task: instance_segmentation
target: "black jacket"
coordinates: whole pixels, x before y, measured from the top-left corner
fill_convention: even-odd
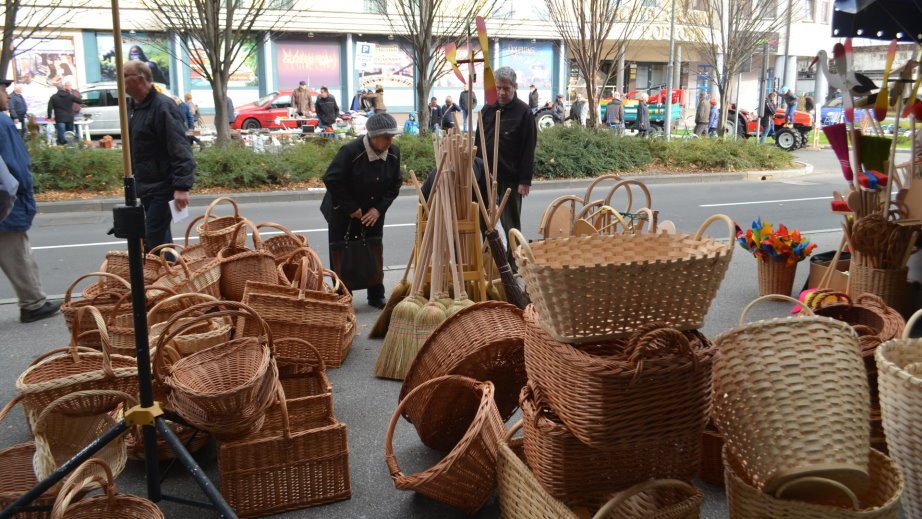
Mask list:
[[[761,119],[760,124],[764,127],[768,125],[769,121],[774,119],[775,113],[777,109],[776,105],[770,99],[766,98],[764,105]]]
[[[441,115],[441,128],[446,130],[455,127],[453,115],[450,115],[454,112],[460,112],[461,110],[457,104],[453,103],[450,105],[443,105],[440,107]]]
[[[12,92],[9,96],[9,109],[11,118],[19,120],[24,123],[28,110],[27,104],[22,95]]]
[[[438,105],[435,106],[429,105],[429,126],[431,130],[436,125],[441,125],[442,111],[442,107]]]
[[[469,107],[468,100],[468,92],[466,91],[462,91],[459,97],[459,105],[463,111],[469,111],[476,108],[478,104],[478,100],[475,92],[471,91],[471,96],[472,102]]]
[[[369,161],[363,140],[366,137],[361,137],[343,146],[336,155],[323,176],[323,180],[327,190],[321,205],[321,211],[331,225],[335,220],[345,218],[358,209],[362,210],[363,214],[373,207],[383,216],[398,195],[402,182],[400,167],[400,149],[395,145],[390,145],[386,161]]]
[[[535,109],[539,107],[539,94],[537,89],[529,92],[529,106],[531,109]]]
[[[74,122],[74,114],[73,107],[74,103],[81,103],[80,99],[64,89],[59,89],[55,94],[50,97],[47,110],[47,115],[49,118],[53,117],[55,122],[70,123]]]
[[[639,102],[637,106],[637,110],[636,125],[638,131],[650,131],[650,124],[649,109],[647,104],[643,102]]]
[[[129,130],[132,153],[132,164],[137,186],[137,194],[142,197],[158,194],[163,195],[172,195],[173,191],[189,191],[194,183],[196,166],[180,108],[169,96],[158,93],[153,87],[147,97],[138,104],[129,98]]]
[[[500,128],[498,169],[496,178],[505,183],[523,185],[531,185],[534,172],[534,163],[537,134],[535,118],[527,104],[516,96],[509,104],[503,107],[497,105],[485,105],[481,111],[485,136],[488,148],[486,158],[492,165],[496,111],[500,112]],[[483,159],[483,151],[478,146],[477,155]]]
[[[333,125],[335,122],[340,110],[334,96],[328,94],[326,98],[319,96],[315,99],[314,106],[317,116],[321,123],[328,125]]]

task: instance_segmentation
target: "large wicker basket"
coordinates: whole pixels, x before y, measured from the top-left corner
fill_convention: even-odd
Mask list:
[[[117,493],[112,473],[104,461],[94,458],[87,461],[73,472],[64,482],[60,493],[55,501],[51,514],[51,519],[164,519],[163,515],[157,506],[150,501],[139,497]],[[101,486],[105,489],[105,494],[79,499],[89,482]],[[94,472],[102,471],[105,475],[101,477]]]
[[[251,281],[272,284],[278,283],[279,279],[274,255],[264,248],[260,233],[250,221],[244,220],[234,231],[234,237],[243,230],[242,234],[246,235],[245,229],[248,227],[252,229],[253,249],[249,249],[244,245],[230,245],[222,249],[218,254],[218,258],[221,262],[221,274],[220,287],[222,296],[226,299],[237,301],[242,301],[247,281]],[[232,242],[237,242],[235,237]]]
[[[196,230],[201,242],[210,257],[216,257],[221,249],[231,245],[242,246],[247,236],[235,233],[236,226],[245,220],[240,214],[238,206],[233,199],[225,197],[217,197],[206,209],[203,223],[198,226]],[[216,217],[211,213],[222,200],[232,204],[234,212],[233,216]]]
[[[904,489],[904,482],[899,469],[893,461],[878,451],[869,450],[869,486],[866,492],[859,495],[861,499],[850,495],[849,489],[834,482],[827,482],[830,493],[838,498],[831,506],[797,500],[794,496],[784,499],[759,491],[752,482],[745,478],[741,463],[725,448],[724,455],[727,500],[731,519],[898,519],[900,515],[900,498]],[[811,482],[812,486],[822,484]],[[851,500],[857,500],[857,507]]]
[[[279,367],[280,382],[285,395],[286,400],[307,399],[317,402],[323,400],[316,405],[323,407],[329,407],[332,414],[332,386],[325,372],[325,365],[319,352],[311,345],[302,339],[292,338],[275,339],[276,353],[276,360]],[[285,356],[293,350],[297,351],[304,350],[311,353],[292,356]]]
[[[557,341],[568,343],[590,342],[622,337],[647,322],[658,321],[683,330],[700,328],[728,267],[733,249],[734,223],[725,215],[716,215],[707,219],[695,234],[642,234],[622,233],[546,240],[529,245],[517,230],[510,231],[510,243],[530,297],[548,333]],[[701,235],[714,222],[719,220],[728,224],[730,241],[724,242]]]
[[[523,413],[525,457],[536,478],[549,494],[571,506],[583,506],[595,509],[605,502],[606,498],[615,491],[652,478],[672,478],[690,481],[698,471],[699,437],[663,436],[652,434],[643,441],[635,441],[617,449],[600,451],[587,446],[571,433],[529,383],[523,391],[521,405]]]
[[[61,311],[68,329],[72,331],[76,328],[82,331],[95,330],[96,326],[93,318],[85,313],[83,318],[78,320],[76,316],[79,309],[91,306],[95,307],[102,315],[104,323],[110,317],[118,302],[124,294],[130,292],[130,284],[124,279],[116,275],[103,272],[93,272],[77,277],[66,290]],[[91,277],[98,277],[93,289],[89,294],[85,293],[83,299],[77,300],[72,300],[73,292],[80,282]],[[100,338],[94,332],[79,337],[78,344],[99,349],[100,345]],[[104,286],[101,280],[108,280]]]
[[[176,266],[168,266],[164,262],[163,273],[153,286],[167,288],[178,294],[185,293],[196,293],[205,294],[217,298],[221,297],[220,285],[221,273],[221,261],[215,258],[201,261],[194,264],[188,262],[186,258],[172,249],[164,249],[164,252],[174,252],[177,256]]]
[[[493,387],[491,382],[481,382],[465,377],[450,375],[426,381],[409,393],[398,405],[390,421],[385,438],[385,459],[396,489],[414,491],[447,504],[469,514],[477,512],[487,501],[495,488],[495,468],[498,443],[505,431],[493,397]],[[393,436],[404,406],[432,386],[449,384],[468,387],[466,398],[478,399],[480,404],[475,413],[469,417],[469,426],[467,432],[448,454],[435,465],[419,473],[407,475],[402,472],[395,455],[393,445]],[[455,402],[443,401],[437,405],[455,406]]]
[[[908,335],[922,312],[916,312],[906,325],[903,338],[886,342],[879,347],[876,354],[880,392],[880,400],[883,423],[889,453],[902,471],[906,481],[906,493],[903,504],[908,519],[922,519],[922,442],[922,373],[922,339],[909,339]]]
[[[907,311],[911,294],[908,279],[908,268],[898,269],[878,269],[860,265],[852,261],[849,268],[849,276],[850,280],[849,289],[851,294],[871,293],[877,295],[889,306],[902,313]]]
[[[459,311],[447,320],[431,334],[415,357],[401,388],[401,399],[423,382],[444,375],[459,375],[483,381],[491,381],[494,385],[494,396],[502,419],[507,420],[518,407],[519,394],[526,381],[523,351],[525,328],[521,310],[508,303],[489,301],[475,304]],[[466,431],[466,424],[455,430],[444,429],[445,417],[437,416],[433,412],[452,410],[447,406],[429,406],[426,395],[431,393],[417,397],[416,403],[405,407],[403,416],[414,425],[424,444],[438,450],[448,451]],[[440,398],[452,398],[442,394]],[[438,428],[432,424],[442,424]]]
[[[770,258],[761,258],[757,260],[758,286],[758,292],[759,296],[774,294],[790,296],[791,294],[796,273],[797,264],[789,265],[784,257]]]
[[[696,331],[680,332],[656,322],[641,326],[629,339],[588,345],[574,346],[554,341],[541,325],[538,313],[533,305],[525,310],[526,333],[525,346],[525,361],[529,379],[542,393],[551,407],[571,432],[583,442],[596,449],[620,449],[629,444],[646,442],[652,437],[687,438],[688,442],[697,443],[707,421],[711,396],[711,363],[716,349],[703,335]]]
[[[763,492],[772,493],[789,479],[806,476],[820,476],[838,480],[861,495],[868,483],[867,453],[869,448],[869,396],[867,379],[856,336],[849,324],[829,318],[814,316],[808,308],[795,300],[784,296],[765,296],[754,301],[743,310],[739,326],[722,333],[716,340],[719,353],[713,365],[714,387],[714,417],[729,452],[744,464],[747,477]],[[754,305],[768,299],[778,299],[803,306],[802,317],[792,317],[745,323],[746,316]]]

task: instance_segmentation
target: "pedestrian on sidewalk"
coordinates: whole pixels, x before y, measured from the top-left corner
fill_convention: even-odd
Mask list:
[[[618,92],[614,92],[612,99],[606,107],[606,119],[609,126],[615,135],[619,137],[623,135],[624,127],[624,107],[621,98],[621,94]]]
[[[437,136],[441,136],[441,126],[442,110],[437,100],[436,96],[431,97],[428,107],[429,109],[429,129]]]
[[[529,100],[529,108],[533,114],[538,110],[540,105],[539,100],[539,93],[535,85],[530,85]]]
[[[186,124],[189,136],[190,144],[198,144],[201,149],[202,144],[201,140],[194,134],[195,127],[201,118],[197,104],[193,100],[191,92],[187,92],[184,96],[184,103],[185,108],[180,107],[186,119]]]
[[[0,268],[13,286],[19,301],[20,321],[24,323],[33,322],[53,316],[60,310],[61,301],[49,301],[43,290],[38,267],[32,254],[27,233],[30,229],[37,209],[34,197],[30,157],[23,141],[11,118],[5,114],[0,113],[0,156],[4,166],[19,183],[15,202],[11,212],[0,223]],[[8,110],[8,96],[6,88],[11,84],[10,80],[0,79],[0,112]]]
[[[82,101],[73,95],[68,89],[65,89],[63,85],[59,85],[56,93],[52,95],[49,99],[47,110],[47,118],[54,118],[57,138],[57,144],[62,145],[66,144],[65,132],[75,132],[73,107],[77,103]]]
[[[649,110],[647,103],[649,99],[649,95],[645,93],[640,93],[638,97],[636,124],[639,137],[643,138],[647,137],[651,129]]]
[[[717,99],[712,97],[709,102],[710,104],[710,108],[708,122],[708,136],[714,137],[718,136],[718,130],[720,118],[720,111]]]
[[[585,127],[588,117],[588,105],[581,94],[576,94],[576,99],[571,106],[569,115],[567,119],[575,121],[581,126]]]
[[[363,99],[367,101],[369,104],[373,113],[383,113],[387,111],[384,99],[384,86],[376,83],[374,92],[370,92],[363,94]]]
[[[764,143],[767,137],[774,136],[774,119],[777,108],[775,92],[771,92],[767,97],[764,104],[760,123],[762,127],[762,132],[759,139],[759,143]]]
[[[309,116],[314,109],[311,95],[310,94],[305,81],[300,81],[298,88],[293,91],[291,97],[291,103],[298,116],[305,117]]]
[[[340,111],[339,107],[334,96],[330,94],[327,86],[322,86],[320,90],[320,94],[314,103],[314,107],[320,124],[319,125],[321,129],[332,129],[335,123]]]
[[[15,124],[18,124],[21,136],[25,141],[27,129],[27,122],[28,106],[26,101],[22,94],[22,87],[17,83],[9,99],[9,108],[10,116]]]
[[[700,137],[707,135],[708,131],[709,122],[710,106],[705,92],[701,92],[699,95],[698,104],[696,110],[694,134]]]

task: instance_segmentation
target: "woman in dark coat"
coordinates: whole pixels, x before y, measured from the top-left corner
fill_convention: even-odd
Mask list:
[[[321,205],[321,210],[329,226],[330,257],[333,270],[339,274],[342,270],[344,244],[355,247],[361,246],[363,236],[374,257],[374,267],[370,268],[365,279],[347,281],[346,285],[352,290],[366,288],[369,305],[383,309],[386,303],[383,281],[383,246],[381,242],[386,211],[399,194],[402,183],[400,168],[400,150],[393,142],[393,137],[399,133],[396,120],[388,113],[375,113],[366,123],[366,135],[342,147],[334,158],[323,177],[327,192]]]

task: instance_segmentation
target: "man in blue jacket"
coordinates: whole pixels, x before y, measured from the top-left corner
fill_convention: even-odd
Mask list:
[[[43,292],[37,264],[31,253],[27,232],[30,228],[37,209],[33,194],[33,181],[29,154],[12,120],[5,113],[0,113],[0,156],[11,173],[19,183],[16,201],[10,214],[0,222],[0,267],[13,286],[19,300],[20,314],[20,321],[24,323],[37,321],[55,315],[61,306],[61,301],[49,301]],[[8,110],[8,96],[6,89],[12,82],[8,80],[0,79],[0,112]]]

